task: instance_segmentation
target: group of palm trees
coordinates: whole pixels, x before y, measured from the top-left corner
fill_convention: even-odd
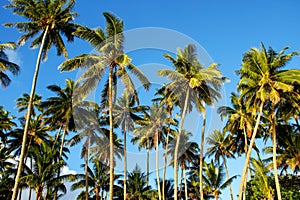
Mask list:
[[[198,61],[196,47],[191,43],[183,49],[179,49],[175,58],[167,54],[163,55],[170,61],[174,68],[158,70],[158,75],[166,77],[170,81],[157,90],[151,105],[142,105],[131,75],[134,75],[146,91],[152,86],[145,75],[131,62],[131,58],[123,52],[124,32],[124,22],[109,12],[103,13],[106,23],[105,29],[100,28],[92,29],[73,22],[78,13],[73,12],[75,0],[13,0],[5,7],[13,10],[14,14],[22,16],[26,21],[4,24],[9,27],[13,27],[24,33],[15,44],[11,42],[0,44],[0,79],[3,87],[7,87],[11,81],[7,72],[17,75],[20,70],[19,66],[9,61],[5,50],[14,49],[32,39],[30,47],[40,47],[37,59],[30,94],[25,94],[16,101],[20,112],[26,111],[19,121],[1,106],[0,109],[0,125],[1,147],[0,154],[1,198],[14,200],[22,196],[22,190],[29,189],[29,200],[34,190],[36,199],[58,199],[67,193],[66,182],[72,182],[72,190],[83,188],[77,199],[175,199],[218,199],[223,189],[229,186],[230,198],[234,199],[231,183],[237,176],[229,176],[227,159],[239,157],[244,154],[246,158],[241,178],[238,199],[284,199],[286,195],[299,195],[299,190],[284,192],[282,174],[288,175],[297,181],[300,178],[296,175],[300,170],[300,127],[299,123],[300,109],[300,69],[283,69],[297,52],[286,54],[287,47],[278,52],[261,44],[261,49],[252,48],[244,54],[241,67],[237,72],[240,77],[236,92],[230,96],[232,106],[223,106],[218,109],[220,115],[226,122],[223,130],[216,130],[207,137],[208,148],[205,153],[206,113],[208,108],[221,98],[220,90],[226,79],[215,63],[205,67]],[[47,87],[55,95],[44,100],[35,91],[41,60],[46,60],[49,49],[54,45],[58,55],[68,56],[62,35],[66,37],[67,41],[73,41],[76,36],[86,41],[95,49],[96,54],[83,54],[66,60],[58,67],[62,72],[83,69],[81,76],[75,81],[67,79],[65,89],[55,84]],[[142,172],[138,166],[131,172],[127,173],[127,136],[130,132],[134,135],[131,142],[147,152],[147,173]],[[84,174],[62,174],[63,167],[67,166],[67,156],[72,146],[82,144],[81,156],[84,160]],[[201,133],[191,133],[183,128],[186,116],[194,108],[200,113],[202,122]],[[156,186],[150,185],[149,160],[149,153],[153,148],[156,153]],[[260,149],[256,144],[258,138],[271,139],[273,145],[264,149],[265,153],[272,153],[272,157],[264,160],[260,158]],[[86,98],[100,83],[103,85],[100,102],[89,102]],[[124,175],[114,173],[116,157],[124,162]],[[164,164],[162,177],[159,168],[159,152],[162,148],[164,152]],[[167,165],[174,166],[174,179],[166,179]],[[123,94],[119,94],[117,88],[119,80],[124,84]],[[194,134],[200,134],[202,141],[191,141]],[[253,148],[257,153],[257,158],[251,158]],[[276,169],[282,169],[280,177]],[[177,177],[180,168],[182,177]]]

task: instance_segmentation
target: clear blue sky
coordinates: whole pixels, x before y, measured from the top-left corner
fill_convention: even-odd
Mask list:
[[[101,12],[111,11],[125,21],[125,30],[147,27],[156,27],[165,28],[177,31],[188,36],[199,43],[208,53],[214,61],[221,64],[220,68],[225,76],[230,78],[232,82],[225,84],[225,92],[227,97],[236,90],[236,85],[238,78],[234,73],[240,66],[243,53],[252,47],[260,47],[260,42],[264,42],[265,46],[271,46],[276,50],[280,50],[286,46],[290,46],[292,51],[300,51],[300,11],[300,2],[296,0],[281,1],[277,0],[254,0],[250,1],[232,0],[225,1],[215,0],[206,0],[171,1],[151,0],[146,1],[136,0],[120,1],[112,0],[108,1],[98,0],[78,0],[74,10],[79,13],[76,23],[92,27],[104,27],[104,19]],[[9,52],[10,57],[21,66],[21,72],[19,76],[13,77],[11,85],[6,89],[0,88],[0,104],[17,116],[20,116],[15,109],[15,99],[25,92],[29,93],[37,53],[37,49],[30,50],[27,43],[14,53]],[[60,84],[63,88],[65,78],[75,79],[77,73],[60,73],[56,67],[65,59],[56,56],[54,49],[49,54],[48,60],[42,64],[36,92],[42,95],[44,100],[50,95],[45,88],[51,84]],[[155,63],[167,63],[160,52],[141,52],[133,55],[133,61],[138,65],[146,64],[151,62],[151,55],[155,55]],[[70,58],[83,53],[88,53],[93,51],[86,42],[76,39],[74,43],[67,44]],[[0,24],[24,20],[12,14],[11,10],[6,10],[1,7],[9,2],[2,0],[0,4]],[[20,35],[17,30],[0,26],[0,42],[16,41]],[[230,174],[237,174],[241,172],[244,159],[240,159],[231,163]],[[78,156],[70,155],[70,168],[77,169],[81,162],[77,160]],[[294,68],[299,68],[300,61],[298,57],[289,64]],[[235,181],[234,191],[236,195],[239,181]],[[223,199],[228,199],[227,192],[223,195]],[[208,123],[213,126],[212,122]]]

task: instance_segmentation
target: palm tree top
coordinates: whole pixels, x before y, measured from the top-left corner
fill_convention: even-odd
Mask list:
[[[21,32],[26,33],[20,37],[18,41],[18,45],[22,45],[30,39],[35,37],[31,43],[30,47],[33,48],[40,46],[44,32],[47,29],[49,33],[46,38],[46,44],[43,48],[43,60],[46,60],[48,50],[54,45],[57,49],[57,56],[62,54],[67,58],[68,56],[66,48],[62,38],[60,34],[66,36],[68,41],[74,41],[74,36],[72,33],[76,30],[76,26],[73,22],[78,13],[72,12],[75,4],[75,0],[13,0],[4,8],[9,8],[13,9],[14,14],[24,17],[28,21],[22,22],[16,22],[6,23],[5,26],[9,27],[13,27],[17,28]]]

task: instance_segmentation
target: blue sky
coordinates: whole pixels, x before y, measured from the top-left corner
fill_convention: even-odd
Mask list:
[[[228,95],[235,91],[238,78],[234,71],[239,69],[243,55],[250,47],[259,47],[261,42],[279,51],[285,46],[289,46],[291,51],[300,51],[300,14],[299,10],[300,2],[296,0],[281,1],[277,0],[254,0],[250,1],[232,0],[225,1],[215,0],[192,0],[184,1],[155,0],[143,1],[139,0],[117,1],[90,0],[88,1],[78,0],[75,7],[75,11],[80,13],[75,22],[90,27],[104,27],[104,18],[101,13],[109,10],[124,20],[126,32],[138,28],[153,27],[164,28],[178,32],[192,39],[202,46],[214,61],[221,64],[220,68],[225,76],[230,78],[231,82],[224,85],[225,104],[229,105]],[[21,66],[21,72],[19,76],[13,77],[11,85],[7,89],[0,88],[0,104],[17,116],[20,116],[15,109],[15,99],[25,92],[29,93],[37,53],[37,49],[31,51],[27,43],[16,51],[8,53],[11,58]],[[51,50],[47,61],[42,64],[38,80],[37,93],[43,95],[43,99],[48,98],[50,94],[45,87],[54,83],[63,86],[66,78],[76,79],[76,72],[68,73],[60,73],[56,67],[65,59],[56,56],[55,51]],[[168,67],[169,63],[162,57],[164,51],[155,49],[145,50],[130,52],[135,64],[151,71],[152,63],[160,64]],[[78,54],[93,52],[88,44],[77,38],[74,43],[67,44],[70,59]],[[12,15],[11,10],[6,10],[1,7],[9,2],[2,0],[0,4],[0,24],[23,20],[17,16]],[[16,40],[20,35],[17,30],[0,26],[0,43]],[[231,162],[230,174],[241,174],[244,158]],[[70,155],[70,168],[77,170],[80,163],[77,155]],[[294,58],[288,67],[299,68],[300,64],[300,58]],[[234,182],[234,192],[237,193],[238,181]],[[213,118],[209,125],[214,128]],[[227,200],[226,191],[222,198]]]

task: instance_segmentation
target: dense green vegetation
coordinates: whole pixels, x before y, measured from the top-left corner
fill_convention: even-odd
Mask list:
[[[14,42],[0,43],[0,82],[3,87],[8,87],[11,80],[7,74],[17,75],[22,67],[10,62],[6,53],[6,49],[15,49],[20,45],[32,39],[31,46],[40,48],[33,77],[31,94],[20,94],[16,104],[19,112],[19,116],[14,116],[0,104],[0,198],[16,200],[24,190],[29,190],[28,199],[60,199],[71,190],[81,190],[77,199],[121,199],[136,200],[219,199],[224,189],[229,188],[231,199],[294,199],[300,199],[300,67],[286,68],[287,63],[299,52],[286,53],[288,48],[276,51],[261,44],[259,48],[250,48],[243,56],[240,69],[236,72],[240,79],[236,90],[230,95],[231,105],[218,107],[218,112],[225,123],[223,130],[215,130],[205,139],[207,107],[214,105],[221,97],[220,92],[222,85],[228,80],[215,63],[205,67],[197,58],[197,50],[194,44],[189,44],[183,49],[178,49],[176,57],[167,54],[163,55],[173,65],[173,69],[162,69],[157,72],[158,76],[166,77],[169,81],[157,89],[150,105],[141,105],[134,78],[140,82],[146,94],[151,84],[148,79],[123,51],[124,39],[124,22],[110,12],[103,13],[106,24],[104,28],[92,29],[73,22],[77,14],[73,12],[74,0],[14,0],[6,7],[22,17],[21,22],[5,24],[19,30],[23,35]],[[44,97],[35,93],[36,82],[41,60],[47,58],[47,54],[52,46],[56,48],[58,55],[68,56],[63,37],[68,41],[72,41],[76,38],[87,42],[98,52],[94,54],[84,54],[65,60],[58,68],[64,73],[79,69],[85,70],[78,80],[66,79],[64,87],[49,85],[46,89],[54,96]],[[128,172],[127,167],[127,150],[128,142],[138,146],[139,150],[146,149],[147,171],[143,172],[139,166]],[[201,141],[193,141],[191,132],[183,129],[187,114],[194,109],[202,115],[201,137]],[[63,174],[62,169],[68,165],[68,155],[73,147],[80,145],[84,174]],[[244,168],[240,175],[240,186],[238,195],[232,193],[232,183],[239,175],[229,176],[230,159],[245,156]],[[93,102],[85,99],[102,80],[101,102]],[[149,153],[155,151],[156,163],[155,180],[151,181],[149,171]],[[118,174],[114,171],[117,158],[124,162],[123,174]],[[159,151],[163,151],[164,159],[163,175],[159,169]],[[174,168],[174,179],[166,179],[167,165]],[[260,138],[273,146],[258,147],[255,142]],[[123,91],[116,90],[119,81],[125,86]],[[134,134],[132,141],[127,141],[127,134]],[[271,157],[260,158],[262,152]],[[256,150],[257,156],[253,157],[252,149]],[[66,183],[73,183],[70,188],[66,188]],[[207,150],[203,147],[205,143],[210,146]]]

